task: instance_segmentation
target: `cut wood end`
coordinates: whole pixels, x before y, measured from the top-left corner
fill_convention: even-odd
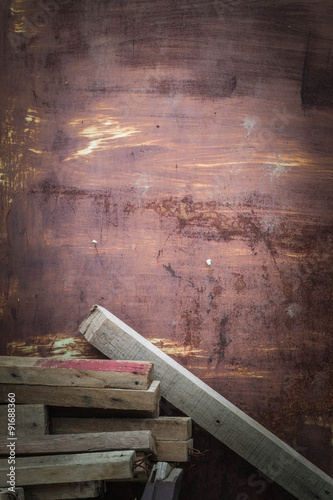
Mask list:
[[[90,325],[93,320],[94,315],[99,306],[98,305],[94,305],[90,310],[88,315],[82,322],[79,326],[79,329],[80,333],[84,335],[88,341],[89,343],[90,341],[92,336],[91,334],[90,336],[88,331]]]

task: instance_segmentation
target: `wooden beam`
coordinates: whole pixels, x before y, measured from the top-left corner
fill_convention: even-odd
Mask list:
[[[152,464],[150,460],[150,455],[143,452],[136,452],[136,460],[134,466],[133,478],[129,479],[126,479],[126,483],[132,483],[130,482],[141,483],[147,483],[149,476],[149,471],[151,470]],[[111,483],[115,483],[120,481],[110,480],[106,480],[106,483],[108,483],[107,491],[112,497],[113,489]]]
[[[17,486],[23,486],[43,484],[55,484],[69,482],[76,482],[100,480],[125,480],[133,478],[133,466],[135,459],[135,451],[113,451],[111,452],[101,452],[66,455],[43,456],[37,457],[20,457],[16,458],[15,469],[15,482]],[[9,468],[7,457],[6,459],[0,459],[0,487],[6,487],[8,478]]]
[[[15,410],[15,436],[38,436],[48,434],[49,430],[49,426],[48,411],[46,406],[42,404],[29,404],[25,405],[16,405]],[[8,409],[7,405],[0,405],[0,435],[8,435]]]
[[[25,492],[25,500],[39,500],[84,499],[97,498],[103,493],[105,489],[103,481],[86,481],[86,482],[59,484],[46,485],[28,486],[24,488]]]
[[[190,451],[193,447],[193,440],[189,439],[191,435],[191,419],[187,417],[161,417],[156,419],[124,419],[84,418],[55,418],[51,419],[51,433],[58,434],[81,435],[93,429],[97,436],[101,432],[108,433],[111,429],[121,433],[121,430],[126,433],[137,428],[139,433],[143,431],[140,429],[149,429],[156,440],[156,449],[153,460],[176,462],[187,462],[190,458]],[[133,449],[139,448],[127,447]],[[171,420],[170,424],[167,420]]]
[[[80,387],[95,387],[133,389],[148,389],[153,381],[153,363],[112,360],[47,358],[5,356],[0,356],[0,377],[1,383],[10,384],[42,385]]]
[[[165,417],[141,419],[131,418],[123,419],[111,418],[78,418],[56,417],[50,417],[50,432],[53,434],[70,434],[90,432],[132,431],[135,430],[149,430],[157,440],[175,440],[184,441],[189,439],[192,435],[192,420],[188,417]]]
[[[155,441],[150,431],[132,431],[128,432],[116,432],[52,435],[41,436],[35,437],[23,436],[15,442],[15,449],[16,455],[44,455],[53,454],[119,450],[134,450],[156,453]],[[8,443],[10,442],[6,436],[0,439],[0,455],[4,455],[8,454]]]
[[[33,403],[38,404],[43,403],[50,406],[64,406],[131,410],[154,412],[159,405],[160,395],[160,383],[154,380],[148,390],[117,389],[105,388],[62,387],[52,387],[52,391],[49,386],[8,385],[0,384],[0,403],[6,403],[8,393],[15,393],[17,404],[28,403]]]
[[[157,440],[156,443],[156,453],[152,460],[164,461],[169,462],[186,462],[190,460],[190,452],[193,447],[193,438],[185,441],[179,441],[171,440],[167,441],[165,440],[161,441]]]
[[[164,397],[209,432],[300,500],[333,500],[333,481],[330,477],[269,431],[232,404],[222,396],[132,329],[103,307],[95,306],[80,326],[80,331],[88,341],[108,357],[120,359],[144,359],[154,363],[155,378],[161,381],[161,392]]]

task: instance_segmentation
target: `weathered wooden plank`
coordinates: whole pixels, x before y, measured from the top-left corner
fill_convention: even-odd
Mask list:
[[[16,405],[15,412],[16,415],[15,420],[15,436],[38,436],[48,434],[49,428],[48,410],[46,406],[42,404],[28,404],[26,405]],[[0,435],[7,435],[8,419],[8,406],[4,404],[0,406]]]
[[[15,488],[15,496],[13,496],[13,492],[12,492],[7,489],[0,489],[0,500],[27,500],[27,496],[25,494],[25,490],[24,492],[23,488]]]
[[[156,453],[155,441],[150,431],[142,431],[116,432],[91,433],[58,435],[50,435],[35,437],[24,436],[17,440],[15,448],[16,455],[40,455],[68,453],[90,452],[95,451],[128,450],[135,450]],[[0,454],[4,455],[8,453],[8,438],[0,438]]]
[[[136,452],[136,459],[134,463],[133,470],[133,478],[130,479],[126,479],[126,482],[135,482],[146,483],[148,479],[150,470],[152,465],[150,459],[150,455],[143,452]],[[106,480],[109,485],[107,489],[108,492],[112,493],[112,487],[110,488],[110,483],[119,482],[113,479],[111,480]]]
[[[104,491],[104,481],[85,481],[87,482],[48,485],[28,486],[24,488],[25,492],[25,500],[42,500],[83,499],[99,497]]]
[[[300,500],[324,499],[329,500],[333,499],[333,480],[322,471],[286,444],[215,391],[104,308],[96,305],[80,326],[80,330],[89,342],[109,357],[139,359],[146,359],[154,363],[155,377],[161,381],[162,395],[201,426]]]
[[[34,457],[16,457],[15,472],[16,477],[15,481],[17,486],[23,486],[43,484],[53,484],[69,482],[76,482],[112,479],[129,479],[133,477],[133,464],[135,460],[135,451],[124,451],[100,452],[68,455],[61,455]],[[0,486],[6,486],[8,470],[8,463],[7,459],[0,459]]]
[[[0,377],[1,383],[10,384],[43,385],[57,386],[88,387],[120,388],[127,389],[148,389],[153,381],[153,363],[112,360],[80,359],[48,358],[25,357],[11,356],[0,356]]]
[[[161,441],[157,440],[156,443],[156,453],[153,459],[161,461],[172,462],[186,462],[190,460],[190,451],[193,447],[193,439],[189,439],[185,441],[177,441],[173,440],[165,441],[166,440]]]
[[[54,434],[66,434],[92,432],[130,431],[137,430],[149,430],[157,440],[186,440],[190,438],[192,434],[192,420],[188,417],[165,417],[141,419],[131,418],[124,418],[120,419],[114,418],[80,418],[50,417],[50,432]]]
[[[184,462],[188,461],[190,457],[189,449],[193,448],[193,440],[189,439],[191,434],[191,418],[174,417],[175,421],[170,417],[161,417],[157,419],[122,419],[60,418],[53,418],[51,421],[51,433],[57,434],[76,435],[84,435],[83,433],[94,430],[96,436],[103,432],[107,434],[112,430],[126,433],[138,428],[139,432],[143,432],[142,429],[149,429],[156,440],[156,449],[154,459],[161,461]],[[173,432],[174,427],[178,432]],[[138,448],[129,447],[133,450]],[[166,421],[171,420],[170,424]]]
[[[17,403],[43,403],[50,406],[65,406],[116,409],[123,410],[136,410],[141,411],[154,412],[158,406],[160,398],[160,383],[154,380],[148,390],[117,389],[105,388],[59,387],[52,387],[52,391],[49,386],[5,385],[0,385],[0,402],[6,402],[8,393],[15,393]]]

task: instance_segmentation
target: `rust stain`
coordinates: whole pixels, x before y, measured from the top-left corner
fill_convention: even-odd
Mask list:
[[[184,342],[184,346],[190,345],[197,349],[201,343],[201,323],[202,323],[200,311],[200,303],[198,299],[194,300],[190,310],[186,310],[182,312],[181,319],[184,325],[184,335],[185,333]]]
[[[155,202],[149,202],[145,208],[153,210],[159,215],[163,217],[173,217],[178,219],[180,230],[186,227],[197,227],[210,229],[211,233],[204,235],[208,239],[229,239],[233,236],[239,235],[245,231],[244,225],[240,224],[238,218],[243,221],[242,216],[238,217],[237,214],[230,214],[231,210],[224,206],[214,201],[210,202],[202,202],[200,201],[194,202],[192,197],[188,196],[180,200],[172,197],[159,203]],[[228,215],[220,212],[226,211]],[[195,237],[196,233],[190,233]]]
[[[192,345],[183,343],[180,345],[171,339],[166,339],[152,338],[148,338],[149,341],[164,352],[174,358],[178,360],[183,360],[191,358],[205,358],[205,351],[201,349],[197,348]]]
[[[89,347],[79,336],[70,338],[61,338],[61,334],[57,334],[57,340],[53,340],[48,337],[39,336],[38,343],[33,342],[33,338],[29,343],[29,336],[24,340],[17,340],[8,343],[8,353],[10,356],[45,357],[60,357],[65,359],[78,358],[96,358],[100,357],[100,353]]]
[[[244,280],[244,276],[243,274],[233,273],[236,279],[236,280],[234,285],[237,292],[240,292],[246,288],[246,284]]]

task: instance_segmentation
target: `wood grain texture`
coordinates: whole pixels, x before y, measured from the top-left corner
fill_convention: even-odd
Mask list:
[[[41,385],[79,387],[96,387],[134,389],[148,389],[153,381],[153,367],[151,363],[111,360],[81,359],[45,358],[34,358],[10,356],[11,357],[0,356],[0,377],[1,383],[14,384]]]
[[[30,486],[24,488],[25,492],[25,500],[44,500],[81,499],[98,498],[104,491],[104,486],[103,481],[85,481],[85,482],[61,484]]]
[[[332,38],[333,12],[331,0],[252,0],[147,0],[138,2],[94,0],[68,1],[3,0],[0,4],[1,39],[0,64],[1,161],[0,172],[0,354],[8,355],[79,358],[100,356],[78,333],[78,326],[91,305],[99,302],[209,385],[290,444],[327,473],[333,475],[332,433],[333,409],[331,363],[333,345],[332,278],[333,149],[332,134]],[[222,485],[217,478],[220,467],[213,459],[193,475],[208,500],[214,500],[226,491],[252,496],[256,489],[247,484],[251,472],[229,457],[230,470]],[[260,500],[281,500],[281,490],[267,483]],[[198,492],[189,479],[184,493],[189,500]]]
[[[124,418],[120,419],[114,418],[79,418],[51,417],[50,422],[50,432],[53,434],[66,434],[92,432],[130,431],[139,430],[149,430],[157,440],[188,440],[192,435],[192,420],[188,417],[169,417],[147,418],[142,419],[130,418]]]
[[[118,410],[134,410],[154,413],[158,407],[160,398],[160,385],[158,381],[154,381],[148,390],[116,389],[72,387],[51,387],[46,386],[10,385],[0,384],[0,402],[6,403],[8,393],[15,393],[17,404],[23,404],[32,403],[39,404],[43,403],[50,406],[58,406],[113,409]]]
[[[166,440],[156,441],[156,452],[152,459],[153,460],[163,461],[168,462],[189,462],[191,459],[191,451],[193,448],[193,439],[178,441],[170,439],[172,440]]]
[[[150,431],[111,432],[75,434],[39,436],[32,438],[27,435],[22,437],[17,441],[15,449],[16,455],[46,455],[72,453],[100,451],[129,450],[155,453],[155,441]],[[0,454],[4,455],[8,454],[8,438],[0,438]]]
[[[41,436],[49,433],[49,415],[47,407],[43,404],[22,404],[15,407],[15,435],[19,437],[22,436]],[[8,435],[8,405],[0,405],[0,436]]]
[[[63,455],[36,457],[20,457],[16,459],[16,486],[78,482],[109,479],[114,480],[121,479],[125,480],[133,477],[133,465],[135,458],[135,451],[125,451],[115,452],[99,452],[83,454]],[[0,459],[0,486],[6,486],[8,467],[7,459]]]
[[[103,307],[94,306],[88,316],[80,326],[80,330],[87,340],[105,355],[129,358],[143,357],[154,363],[155,375],[160,379],[162,396],[237,453],[267,475],[300,500],[311,500],[315,497],[328,500],[333,497],[333,479],[327,475],[278,438],[239,409],[175,361],[153,345]]]
[[[92,431],[96,434],[89,434],[89,439],[87,442],[93,441],[93,446],[99,446],[99,439],[94,444],[93,435],[100,436],[111,434],[115,434],[126,435],[134,433],[149,432],[156,440],[156,451],[155,449],[153,460],[174,462],[186,462],[190,460],[190,451],[193,447],[193,440],[190,439],[191,433],[191,426],[188,426],[192,419],[177,417],[160,417],[156,419],[133,419],[81,418],[55,418],[51,419],[51,433],[59,435],[61,443],[66,442],[66,437],[70,437],[67,451],[71,449],[71,440],[75,441],[74,436],[80,436],[82,443],[85,442],[84,432],[91,433]],[[126,446],[121,448],[117,447],[111,449],[132,449],[145,451],[144,445],[136,443],[136,446]],[[21,441],[16,450],[22,450],[23,445],[25,451],[29,446],[29,441],[27,444]],[[0,441],[0,452],[5,449],[6,442]],[[73,447],[73,451],[82,451],[74,449],[80,444],[75,443]],[[46,441],[37,441],[38,447]],[[101,445],[106,446],[103,442],[103,438],[101,438]],[[54,439],[49,439],[51,444]],[[126,444],[126,440],[120,442]],[[150,440],[150,446],[153,446]],[[44,449],[48,450],[48,446]]]

